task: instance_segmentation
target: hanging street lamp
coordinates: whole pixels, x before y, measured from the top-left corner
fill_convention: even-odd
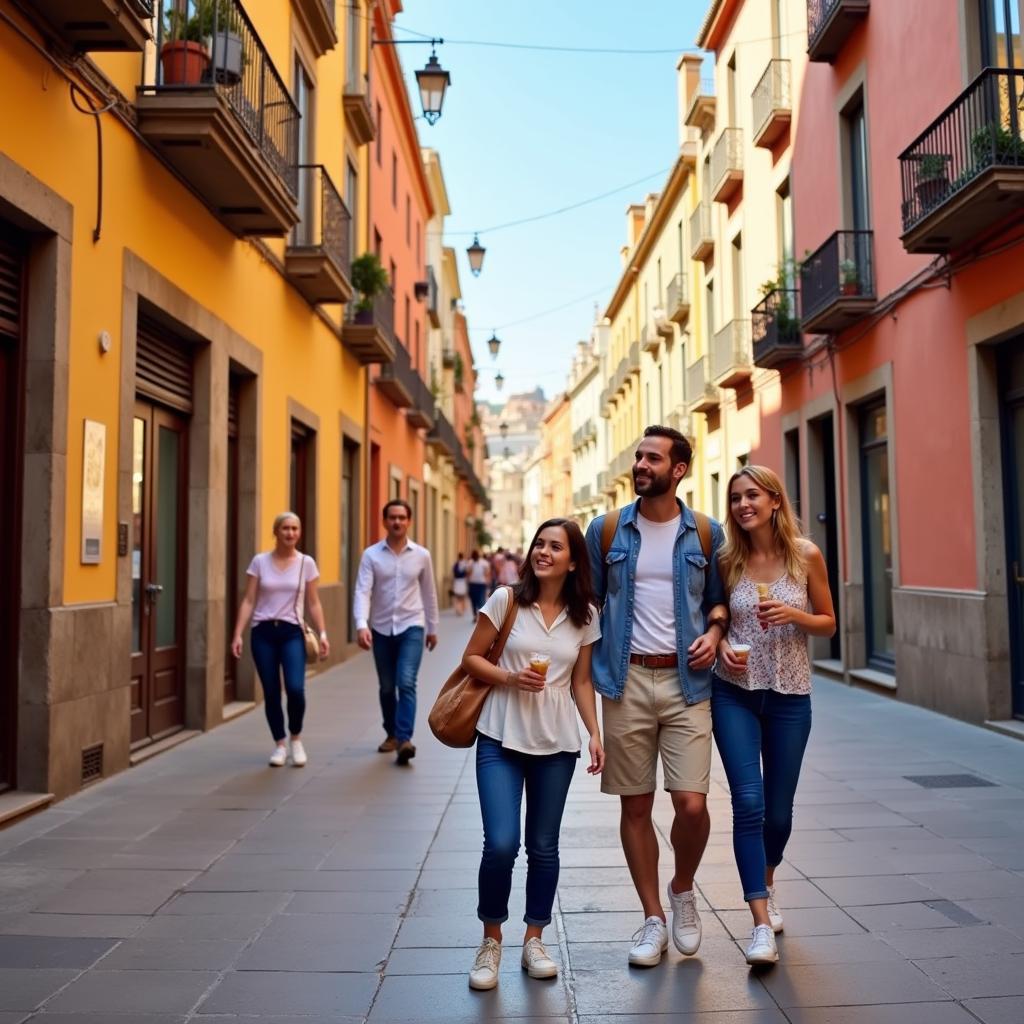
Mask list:
[[[499,426],[499,432],[504,440],[507,436],[509,427],[507,422],[502,421]]]
[[[504,381],[504,377],[499,371],[496,375],[494,380],[495,386],[498,391],[501,391],[503,386]]]
[[[451,81],[450,73],[443,69],[437,58],[436,54],[433,50],[424,69],[417,70],[415,74],[420,93],[423,115],[428,124],[433,125],[440,118],[446,90]]]
[[[486,248],[480,244],[477,234],[475,232],[473,242],[466,250],[471,272],[475,276],[479,276],[482,268]]]
[[[488,339],[487,344],[491,357],[496,358],[499,352],[501,342],[494,331],[492,331],[492,336]]]

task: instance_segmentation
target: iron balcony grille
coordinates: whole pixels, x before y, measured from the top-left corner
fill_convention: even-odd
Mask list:
[[[909,231],[931,212],[968,186],[986,169],[1001,167],[1024,168],[1024,71],[990,68],[983,71],[971,84],[899,157],[902,189],[902,219],[904,232]]]
[[[351,251],[350,246],[351,216],[327,171],[322,164],[298,165],[299,204],[301,220],[294,230],[294,246],[302,248],[320,248],[344,274],[348,279],[351,269]]]
[[[439,293],[437,279],[433,267],[427,264],[427,309],[432,318],[436,317],[439,311],[438,303]]]
[[[417,370],[412,366],[409,353],[403,345],[397,345],[394,360],[381,366],[379,380],[394,380],[402,386],[411,399],[411,407],[420,411],[432,421],[435,415],[435,405],[433,395],[428,385]]]
[[[772,58],[753,93],[752,100],[752,108],[755,137],[760,136],[770,119],[777,113],[791,111],[791,65],[789,60]]]
[[[397,343],[394,328],[394,297],[390,287],[385,287],[371,299],[368,308],[360,308],[362,302],[351,302],[346,307],[346,314],[355,323],[375,326],[393,346]]]
[[[714,193],[718,193],[722,185],[729,177],[743,170],[743,142],[742,129],[733,127],[728,127],[723,129],[712,151],[711,166],[711,178]]]
[[[837,231],[815,252],[801,262],[800,271],[801,317],[807,322],[843,297],[875,298],[873,255],[873,231]]]
[[[823,37],[832,29],[834,34],[836,30],[833,21],[844,18],[854,19],[865,14],[869,5],[869,0],[807,0],[808,52],[813,55],[823,41]]]
[[[250,139],[294,197],[298,195],[298,168],[299,112],[239,0],[160,0],[157,15],[157,55],[155,83],[143,85],[142,92],[208,92],[214,88]]]
[[[770,369],[803,351],[802,335],[797,314],[798,292],[794,289],[777,289],[768,293],[752,311],[753,360],[755,365]]]
[[[148,19],[154,17],[154,0],[129,0],[128,5],[138,17]]]

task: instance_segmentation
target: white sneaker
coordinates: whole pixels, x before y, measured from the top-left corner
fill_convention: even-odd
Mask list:
[[[558,966],[550,957],[540,938],[536,937],[530,939],[524,944],[521,959],[521,967],[528,971],[528,976],[532,978],[552,978],[557,976]]]
[[[291,743],[291,756],[292,764],[296,767],[302,767],[306,765],[308,758],[301,740],[293,740]]]
[[[751,933],[751,942],[745,953],[747,963],[751,965],[777,963],[779,958],[774,932],[770,925],[757,925]]]
[[[784,920],[776,901],[775,886],[770,886],[768,889],[768,897],[767,908],[769,917],[773,932],[777,934],[782,932],[784,928]]]
[[[652,916],[646,919],[642,927],[632,936],[633,945],[629,952],[628,961],[630,965],[639,966],[654,966],[660,963],[662,956],[668,945],[668,935],[666,923],[660,917]]]
[[[476,954],[476,958],[469,974],[469,987],[478,990],[486,990],[493,989],[498,983],[498,973],[502,951],[501,945],[495,940],[491,938],[484,938]]]
[[[277,767],[282,766],[286,763],[287,757],[287,748],[283,745],[278,745],[272,754],[269,759],[269,765]]]
[[[672,909],[672,937],[677,950],[685,955],[694,955],[699,948],[702,937],[702,926],[692,890],[677,894],[673,892],[670,881],[667,887],[669,901]]]

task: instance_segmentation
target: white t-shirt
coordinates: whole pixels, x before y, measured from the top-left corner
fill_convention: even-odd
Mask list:
[[[645,654],[670,654],[676,651],[676,639],[673,576],[673,549],[680,525],[679,515],[665,523],[654,522],[637,513],[636,523],[641,535],[641,543],[635,572],[634,589],[633,627],[630,653]]]
[[[482,584],[487,582],[487,572],[488,566],[485,560],[481,559],[471,560],[468,564],[468,578],[470,583],[475,584]]]
[[[252,626],[264,621],[277,620],[299,624],[296,606],[303,609],[305,585],[320,576],[315,562],[311,556],[302,555],[293,559],[283,571],[277,567],[270,552],[263,552],[254,556],[247,570],[247,575],[255,577],[260,581],[252,617]],[[300,566],[302,566],[302,582],[303,594],[299,598],[298,593],[300,581]]]
[[[576,707],[571,692],[571,675],[581,647],[595,643],[601,636],[598,610],[591,605],[591,622],[582,628],[575,627],[563,609],[548,629],[538,606],[520,607],[498,664],[501,668],[516,672],[528,668],[530,654],[536,651],[548,654],[551,659],[544,690],[534,693],[503,685],[493,686],[484,703],[477,726],[479,732],[501,742],[504,747],[528,754],[545,755],[563,751],[578,752],[581,746]],[[508,588],[501,587],[489,599],[481,610],[500,632],[510,598]]]

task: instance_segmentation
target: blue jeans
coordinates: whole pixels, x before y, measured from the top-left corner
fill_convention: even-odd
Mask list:
[[[477,735],[476,775],[484,830],[484,844],[478,878],[478,918],[485,923],[497,924],[507,920],[513,868],[520,847],[520,815],[524,786],[526,794],[525,844],[528,858],[525,923],[541,927],[549,925],[559,874],[559,834],[566,797],[579,754],[562,751],[551,755],[529,755],[505,748],[494,738]]]
[[[810,695],[788,695],[769,690],[749,691],[714,677],[711,702],[713,733],[728,778],[733,810],[733,847],[746,901],[767,897],[766,869],[780,864],[792,829],[793,803],[803,757],[811,727]]]
[[[388,635],[372,631],[372,648],[379,684],[379,694],[385,734],[401,742],[412,740],[416,710],[416,683],[424,649],[425,627],[410,627],[401,633]]]
[[[487,584],[483,583],[471,583],[468,584],[469,595],[474,618],[486,602],[487,598]]]
[[[251,631],[252,655],[263,690],[266,719],[276,742],[286,737],[284,716],[281,704],[281,676],[283,672],[287,703],[289,732],[294,736],[301,734],[306,704],[304,689],[306,662],[303,632],[297,624],[278,620],[260,622]]]

